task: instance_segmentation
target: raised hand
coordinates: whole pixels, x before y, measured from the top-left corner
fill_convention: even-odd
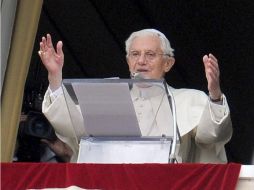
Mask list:
[[[46,34],[48,35],[45,37],[43,35],[42,40],[40,43],[40,49],[38,52],[43,64],[46,68],[48,72],[48,78],[51,90],[55,90],[61,86],[62,76],[62,70],[64,62],[64,54],[62,49],[63,45],[62,41],[58,41],[57,45],[56,46],[56,50],[54,49],[51,38],[50,34]]]
[[[220,78],[220,72],[219,68],[218,61],[215,56],[210,53],[211,54],[203,56],[203,61],[205,68],[205,72],[208,83],[208,88],[209,94],[211,98],[211,99],[216,100],[220,98],[222,94],[220,86],[220,81],[219,76]]]

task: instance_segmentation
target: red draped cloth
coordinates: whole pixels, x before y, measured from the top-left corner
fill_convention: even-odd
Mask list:
[[[91,189],[118,190],[140,190],[144,189],[149,190],[158,190],[162,189],[173,190],[189,189],[206,190],[231,190],[235,189],[239,174],[241,165],[232,163],[228,164],[76,164],[70,163],[64,164],[42,163],[1,163],[1,190],[21,190],[26,189],[55,188],[62,188],[72,186],[74,185],[83,188]]]

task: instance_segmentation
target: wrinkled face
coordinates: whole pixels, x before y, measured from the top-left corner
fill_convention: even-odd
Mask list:
[[[129,66],[129,70],[131,73],[136,72],[140,73],[143,76],[148,79],[160,79],[164,77],[165,73],[169,71],[173,65],[174,63],[174,58],[163,54],[163,52],[160,45],[160,41],[158,37],[154,36],[151,36],[147,35],[149,36],[135,37],[130,47],[128,56],[127,57],[127,61]]]

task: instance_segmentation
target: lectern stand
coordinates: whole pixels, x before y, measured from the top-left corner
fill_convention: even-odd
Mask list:
[[[84,129],[88,135],[78,139],[80,142],[78,161],[80,163],[169,163],[174,163],[176,151],[176,145],[179,141],[179,137],[177,131],[175,106],[173,98],[169,88],[164,80],[140,79],[63,79],[63,89],[65,96],[72,99],[66,98],[68,108],[72,106],[73,102],[78,106],[79,104],[84,121]],[[70,110],[71,119],[72,114]],[[145,113],[147,111],[150,113]]]

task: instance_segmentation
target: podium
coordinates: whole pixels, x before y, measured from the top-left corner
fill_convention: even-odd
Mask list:
[[[83,117],[86,134],[84,137],[77,137],[80,146],[79,149],[78,163],[174,163],[176,158],[176,147],[180,140],[177,129],[175,105],[172,93],[164,80],[142,79],[63,79],[63,90],[70,116],[73,118],[71,110],[71,106],[79,106]]]

